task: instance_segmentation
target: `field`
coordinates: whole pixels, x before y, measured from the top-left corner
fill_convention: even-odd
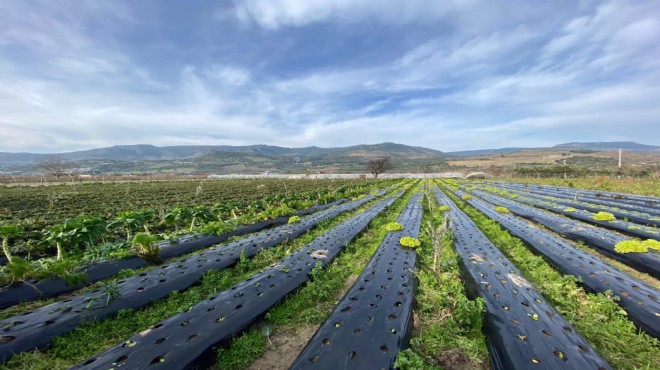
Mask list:
[[[660,280],[660,191],[654,181],[572,179],[528,182],[399,179],[394,180],[229,180],[0,187],[0,237],[3,241],[0,299],[0,367],[10,369],[206,368],[211,369],[315,368],[484,369],[660,369]]]

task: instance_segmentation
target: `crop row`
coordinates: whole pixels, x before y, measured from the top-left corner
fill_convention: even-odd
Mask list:
[[[39,280],[35,279],[29,279],[25,281],[17,281],[6,287],[0,289],[0,310],[22,302],[29,302],[34,300],[54,297],[114,276],[123,270],[142,268],[153,264],[141,256],[134,256],[125,258],[111,260],[80,266],[76,271],[85,274],[85,279],[73,284],[58,276]],[[234,230],[217,235],[205,235],[201,234],[185,236],[175,241],[159,243],[159,260],[164,261],[224,242],[230,238],[257,232],[268,228],[286,224],[290,217],[284,216],[247,225],[240,225]],[[298,217],[310,214],[339,204],[344,200],[339,200],[325,205],[317,205],[308,209],[295,212]],[[358,206],[362,202],[355,202],[347,207],[334,208],[333,213],[342,210],[349,210]]]
[[[338,302],[293,363],[292,368],[387,368],[418,369],[424,367],[407,348],[413,325],[412,320],[418,277],[436,276],[455,259],[460,262],[463,283],[470,297],[481,297],[473,304],[460,297],[444,308],[442,314],[461,322],[458,332],[444,331],[445,336],[463,335],[465,330],[480,329],[480,307],[486,307],[484,327],[494,369],[556,368],[605,369],[612,368],[593,344],[593,334],[585,335],[573,325],[572,316],[564,317],[567,308],[556,309],[557,300],[546,297],[547,290],[535,288],[527,277],[529,271],[500,249],[457,205],[436,187],[430,194],[451,222],[457,258],[438,254],[443,235],[435,235],[430,223],[423,242],[425,267],[420,265],[417,252],[403,246],[418,247],[425,205],[422,193],[412,195],[390,231],[380,243],[355,282]],[[302,234],[322,221],[340,218],[341,213],[364,207],[313,240],[297,250],[282,249],[284,258],[265,268],[259,267],[233,286],[227,285],[178,311],[170,311],[151,326],[111,347],[79,363],[78,369],[139,368],[202,368],[208,365],[217,346],[225,346],[280,302],[310,281],[321,281],[328,273],[325,268],[375,218],[389,208],[402,192],[382,200],[372,196],[344,203],[301,218],[296,222],[260,232],[226,244],[214,246],[185,258],[73,296],[65,300],[1,320],[0,354],[6,360],[16,353],[45,345],[84,322],[120,319],[132,310],[157,304],[171,292],[185,291],[206,276],[245,261],[270,247],[306,237]],[[582,284],[593,292],[612,291],[623,298],[619,303],[638,326],[652,334],[657,327],[657,289],[634,278],[547,231],[535,228],[513,214],[494,210],[508,200],[507,207],[552,223],[559,217],[505,198],[472,189],[473,198],[466,197],[469,204],[503,225],[564,273],[582,277]],[[606,235],[590,229],[585,235],[600,239]],[[451,343],[455,338],[427,338],[423,340]],[[423,310],[416,313],[421,318],[429,312],[427,301]],[[12,361],[11,367],[21,366],[20,362]],[[456,190],[459,198],[467,194]]]
[[[657,314],[660,313],[660,303],[658,299],[660,293],[657,289],[630,275],[620,270],[598,257],[572,245],[563,239],[543,229],[535,227],[509,213],[503,213],[495,211],[496,205],[486,202],[475,197],[466,201],[472,206],[500,224],[508,231],[522,240],[537,252],[544,256],[553,266],[565,274],[579,277],[583,285],[590,291],[604,293],[610,291],[619,298],[616,302],[626,310],[630,319],[648,333],[655,337],[660,337]],[[462,197],[466,194],[457,190],[456,195]]]
[[[397,220],[402,229],[388,233],[356,281],[299,355],[292,365],[290,369],[391,368],[399,352],[404,348],[410,335],[413,304],[416,288],[413,272],[417,263],[417,254],[412,250],[404,248],[399,244],[402,237],[418,238],[423,214],[420,202],[424,193],[418,192],[412,196],[406,207]]]
[[[344,204],[303,218],[299,223],[289,224],[255,234],[241,240],[224,245],[220,248],[212,248],[199,254],[168,264],[120,281],[103,289],[99,289],[39,308],[29,313],[0,320],[0,325],[4,328],[2,345],[0,349],[0,359],[7,361],[13,353],[19,353],[32,348],[37,348],[47,345],[54,337],[72,330],[84,321],[101,320],[112,316],[121,310],[139,308],[152,301],[163,297],[173,291],[185,289],[199,280],[206,271],[219,269],[235,264],[242,255],[249,257],[253,256],[261,249],[268,248],[284,241],[298,236],[324,220],[330,219],[345,211],[356,208],[374,198],[368,197]]]
[[[144,368],[148,366],[155,368],[180,369],[191,367],[203,362],[211,347],[227,340],[264,314],[266,310],[273,306],[306,282],[310,276],[333,260],[343,247],[368,225],[370,221],[391,204],[396,198],[389,197],[332,229],[284,259],[227,290],[194,306],[189,310],[161,322],[146,332],[141,333],[85,362],[78,367],[88,369],[105,369],[113,366],[120,365],[130,368]]]
[[[534,288],[508,259],[446,195],[437,189],[435,194],[439,204],[449,207],[448,215],[453,223],[452,228],[455,238],[455,246],[466,272],[466,284],[473,293],[483,298],[486,303],[487,312],[485,328],[488,338],[492,364],[495,369],[524,369],[537,365],[542,368],[607,369],[611,367],[596,351]]]

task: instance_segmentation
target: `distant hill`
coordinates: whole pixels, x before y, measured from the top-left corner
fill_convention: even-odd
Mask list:
[[[317,147],[289,148],[265,145],[235,146],[178,146],[158,147],[150,145],[127,145],[73,152],[56,154],[60,157],[73,162],[80,171],[105,173],[112,172],[130,173],[143,172],[209,172],[221,174],[234,173],[260,173],[266,171],[302,173],[306,171],[349,172],[363,172],[365,163],[372,158],[389,157],[399,170],[418,170],[431,167],[441,167],[445,165],[443,153],[435,150],[393,143],[383,143],[372,145],[360,145],[341,148],[321,148]],[[23,173],[37,172],[36,164],[54,154],[9,153],[0,153],[0,167],[10,168]]]
[[[512,153],[527,150],[549,149],[564,150],[578,150],[601,151],[609,151],[621,149],[629,151],[640,151],[651,152],[660,151],[660,146],[648,145],[631,142],[574,142],[570,143],[565,143],[546,148],[518,147],[491,149],[486,149],[450,152],[445,153],[447,156],[468,157],[488,155],[495,154]]]
[[[81,151],[55,154],[74,163],[77,170],[83,173],[156,173],[166,172],[189,173],[215,173],[219,174],[276,172],[287,173],[320,172],[334,173],[341,172],[352,173],[365,171],[365,164],[370,158],[390,157],[397,171],[436,171],[448,166],[449,159],[454,164],[463,165],[467,159],[492,155],[514,155],[519,152],[533,155],[534,150],[555,151],[569,151],[586,153],[597,152],[611,152],[620,148],[629,151],[643,153],[660,153],[660,147],[629,142],[578,142],[561,144],[548,148],[507,148],[461,151],[445,153],[427,148],[388,143],[332,148],[307,147],[293,148],[265,145],[233,146],[173,146],[159,147],[151,145],[125,145]],[[0,153],[0,169],[25,174],[39,172],[37,164],[54,154],[15,153]]]
[[[599,151],[623,149],[624,150],[647,151],[656,151],[660,150],[660,146],[648,145],[631,142],[575,142],[571,143],[568,143],[556,145],[551,148],[556,149],[566,149],[595,150]]]
[[[505,153],[509,153],[516,152],[524,150],[530,150],[534,148],[513,147],[515,148],[484,149],[478,150],[458,151],[445,153],[450,156],[468,157],[485,155]]]

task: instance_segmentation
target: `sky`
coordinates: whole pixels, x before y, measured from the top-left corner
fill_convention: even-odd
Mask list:
[[[660,145],[660,2],[653,0],[580,1],[576,0],[326,0],[160,1],[8,0],[0,2],[0,152],[62,152],[128,144],[179,145],[240,145],[265,144],[292,147],[314,146],[332,147],[393,142],[448,151],[509,147],[538,147],[578,141],[629,141]]]

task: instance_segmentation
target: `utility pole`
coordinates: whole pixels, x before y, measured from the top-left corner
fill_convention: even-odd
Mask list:
[[[622,149],[619,149],[619,153],[618,166],[620,169],[622,166]]]

